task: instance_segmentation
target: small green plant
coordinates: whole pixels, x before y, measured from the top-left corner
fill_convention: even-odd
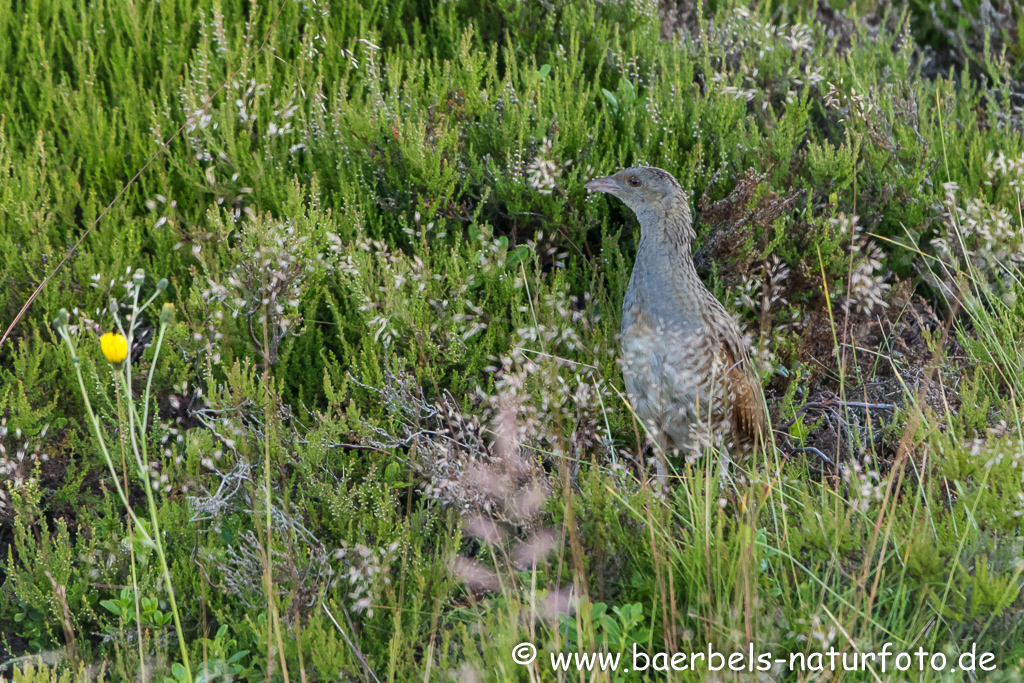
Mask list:
[[[219,627],[217,632],[212,640],[207,641],[209,655],[195,679],[195,683],[212,683],[218,680],[230,680],[245,673],[247,669],[243,663],[249,656],[249,650],[238,650],[238,641],[229,635],[229,627],[224,624]]]
[[[585,631],[596,635],[602,646],[610,651],[625,651],[629,645],[635,643],[646,644],[651,636],[650,627],[645,626],[645,617],[642,603],[635,603],[610,607],[602,602],[590,603],[586,597],[580,599],[577,609],[583,615],[589,610],[591,624]],[[566,647],[583,649],[587,646],[585,640],[581,638],[576,620],[567,614],[561,614],[559,630],[566,635]]]
[[[134,592],[128,588],[123,588],[117,600],[101,600],[99,604],[111,613],[130,624],[136,620],[136,602]],[[145,626],[163,627],[171,624],[172,614],[162,612],[159,608],[159,599],[149,597],[141,597],[139,601],[141,624]]]

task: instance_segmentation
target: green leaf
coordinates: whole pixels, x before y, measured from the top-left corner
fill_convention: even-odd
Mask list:
[[[618,109],[618,102],[614,94],[606,89],[602,88],[602,92],[611,109],[613,113],[617,113]]]
[[[530,248],[526,245],[519,245],[508,253],[504,265],[506,269],[516,268],[521,263],[527,261],[531,253]]]
[[[120,604],[111,600],[100,600],[100,605],[117,616],[121,617],[125,616]],[[16,620],[21,615],[16,615]]]
[[[810,431],[803,423],[803,415],[801,415],[793,422],[788,431],[790,436],[802,442],[808,435]]]
[[[621,96],[622,96],[624,101],[631,101],[635,96],[635,89],[632,83],[624,77],[620,79],[618,88]]]

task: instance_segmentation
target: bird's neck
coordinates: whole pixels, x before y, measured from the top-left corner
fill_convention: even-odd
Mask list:
[[[675,196],[662,205],[652,205],[636,212],[641,226],[641,238],[637,256],[638,262],[642,258],[649,266],[664,270],[666,274],[675,274],[684,279],[697,278],[691,252],[691,243],[694,237],[689,206],[685,196]]]
[[[652,324],[666,324],[685,332],[693,332],[700,323],[705,289],[696,272],[690,246],[693,235],[689,207],[683,198],[674,205],[636,212],[641,225],[641,236],[633,271],[624,302],[624,324],[628,325],[637,311],[642,311]]]

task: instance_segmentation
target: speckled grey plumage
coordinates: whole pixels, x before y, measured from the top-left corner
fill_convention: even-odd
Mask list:
[[[635,167],[587,184],[588,189],[607,192],[621,198],[637,215],[641,228],[641,238],[623,305],[621,336],[623,373],[627,392],[637,416],[646,422],[663,449],[691,452],[709,439],[733,454],[747,450],[766,425],[759,382],[752,370],[738,325],[697,276],[691,253],[693,233],[688,201],[677,181],[665,171],[651,167]]]

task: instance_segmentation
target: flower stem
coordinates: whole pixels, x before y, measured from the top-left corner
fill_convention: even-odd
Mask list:
[[[138,421],[138,439],[136,435],[136,409],[131,397],[131,363],[129,357],[124,373],[117,373],[124,385],[125,394],[128,399],[130,431],[132,447],[140,469],[140,476],[146,494],[155,545],[166,585],[170,605],[187,680],[192,680],[188,653],[169,569],[167,563],[157,515],[157,507],[152,488],[145,435],[150,385],[164,336],[166,325],[161,325],[144,396],[145,405],[142,419]],[[136,294],[131,324],[129,328],[128,341],[130,350],[138,315],[137,298]]]
[[[141,679],[141,683],[146,683],[146,676],[145,657],[144,653],[140,604],[138,586],[135,547],[134,543],[129,542],[132,584],[134,598],[139,654],[139,663]],[[122,473],[124,486],[127,490],[128,484],[124,438],[119,438],[121,454]],[[119,427],[123,427],[124,419],[120,384],[115,383],[118,411]],[[130,517],[128,523],[129,538],[133,537],[133,525]]]
[[[80,364],[77,359],[77,354],[65,327],[59,331],[71,350],[72,358],[86,410],[95,431],[102,452],[111,472],[116,489],[129,516],[141,531],[147,541],[153,542],[144,526],[140,525],[138,519],[130,505],[125,492],[121,487],[114,464],[105,443],[99,423],[92,409],[81,372]]]

